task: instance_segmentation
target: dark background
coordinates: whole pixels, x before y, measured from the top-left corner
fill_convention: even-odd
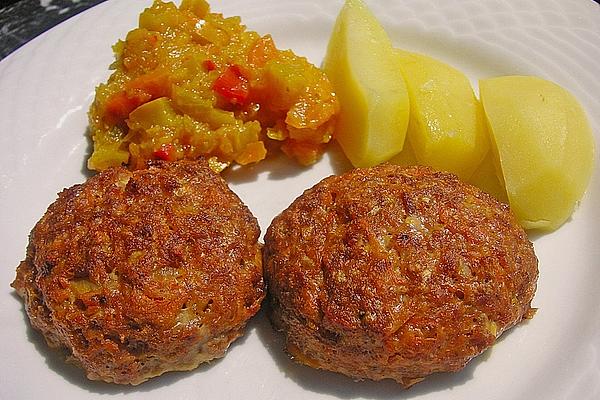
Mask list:
[[[55,25],[84,10],[106,0],[0,0],[0,60],[22,45]],[[599,4],[600,0],[594,0]]]
[[[13,51],[30,40],[59,23],[105,0],[81,0],[77,1],[69,0],[0,0],[0,59],[4,58]]]

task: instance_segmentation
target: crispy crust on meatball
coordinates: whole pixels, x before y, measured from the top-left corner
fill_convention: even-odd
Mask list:
[[[537,260],[531,243],[506,206],[474,187],[461,182],[456,176],[420,166],[405,168],[392,165],[383,165],[374,168],[356,169],[346,174],[327,178],[305,192],[273,221],[265,236],[264,265],[270,301],[270,316],[275,327],[284,332],[288,352],[297,361],[313,367],[339,372],[355,379],[393,379],[407,387],[436,372],[460,370],[470,360],[492,345],[501,333],[530,315],[538,275]]]
[[[64,348],[70,353],[71,360],[83,367],[89,379],[134,385],[170,370],[189,370],[208,360],[223,356],[230,343],[242,334],[247,320],[259,310],[264,294],[259,226],[254,216],[221,178],[213,172],[204,161],[171,163],[155,162],[148,169],[131,172],[123,168],[110,169],[62,192],[31,232],[26,259],[17,267],[17,276],[12,285],[23,298],[32,325],[42,332],[50,346]]]

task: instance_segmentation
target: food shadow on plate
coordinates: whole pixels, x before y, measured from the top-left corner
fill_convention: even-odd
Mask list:
[[[93,151],[93,143],[91,137],[91,133],[90,128],[88,125],[84,133],[86,140],[87,145],[84,153],[85,155],[82,161],[81,170],[82,175],[87,179],[91,178],[91,177],[97,173],[87,167],[87,163]]]
[[[234,165],[223,172],[222,175],[227,182],[235,184],[245,183],[255,181],[259,175],[268,173],[268,180],[277,181],[293,177],[306,172],[315,165],[303,166],[296,161],[288,157],[281,151],[276,151],[269,155],[266,159],[254,164],[244,166]],[[334,174],[339,175],[354,168],[344,154],[338,143],[333,140],[325,147],[324,153],[316,163],[329,162],[332,168]]]
[[[528,240],[535,244],[536,240],[540,239],[542,237],[547,235],[552,232],[538,229],[527,229],[529,230],[525,230]],[[571,221],[572,217],[572,216],[564,223],[567,224]]]
[[[279,150],[268,155],[267,158],[257,163],[244,166],[234,164],[222,172],[222,176],[228,183],[235,184],[249,183],[257,180],[259,175],[268,174],[268,180],[277,181],[293,177],[303,173],[313,166],[304,166],[293,160],[288,157]]]
[[[168,372],[153,378],[137,386],[116,384],[99,381],[88,380],[83,369],[66,361],[68,355],[66,351],[58,349],[50,348],[45,341],[41,333],[32,327],[28,317],[22,300],[14,290],[11,294],[14,299],[20,303],[23,321],[27,328],[26,333],[27,339],[35,348],[43,358],[49,369],[61,377],[70,384],[75,385],[91,393],[111,395],[134,393],[141,393],[150,392],[162,387],[167,387],[177,383],[180,379],[188,378],[196,374],[201,374],[219,363],[223,358],[216,359],[212,361],[202,364],[198,367],[190,371],[178,371]],[[243,335],[231,344],[225,356],[237,346],[242,345],[248,335]]]
[[[491,353],[490,349],[468,363],[466,367],[459,372],[434,374],[408,389],[404,389],[401,385],[390,379],[379,381],[355,381],[350,378],[340,374],[322,370],[318,370],[293,362],[284,350],[284,344],[283,335],[273,329],[265,311],[267,307],[263,306],[263,310],[255,319],[254,327],[259,338],[283,374],[307,391],[336,397],[342,399],[353,399],[357,398],[372,399],[410,399],[430,393],[445,391],[463,385],[473,378],[474,372],[478,365],[484,362],[489,358]]]
[[[333,171],[335,175],[340,175],[344,173],[349,171],[354,168],[350,161],[345,155],[340,145],[333,139],[327,148],[327,150],[329,157],[329,161]]]

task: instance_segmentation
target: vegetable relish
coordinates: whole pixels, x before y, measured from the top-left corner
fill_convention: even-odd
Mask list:
[[[206,157],[214,170],[220,171],[233,163],[244,165],[260,161],[271,151],[278,148],[305,166],[315,162],[332,136],[339,105],[330,83],[322,71],[291,51],[277,49],[271,36],[246,30],[239,17],[226,17],[209,11],[209,5],[203,0],[182,0],[181,6],[156,0],[153,5],[142,12],[139,19],[139,27],[131,31],[113,47],[117,59],[111,67],[114,71],[106,83],[99,86],[89,114],[94,149],[87,166],[94,171],[125,164],[134,169],[143,168],[149,159],[177,160]]]

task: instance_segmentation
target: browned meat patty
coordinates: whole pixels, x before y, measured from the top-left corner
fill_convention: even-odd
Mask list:
[[[284,332],[288,351],[295,360],[313,367],[339,372],[356,379],[394,379],[406,387],[435,372],[460,370],[471,359],[493,344],[499,334],[533,313],[530,306],[535,291],[538,273],[536,256],[526,235],[506,206],[474,187],[461,182],[454,175],[434,171],[426,167],[401,168],[390,164],[367,169],[357,169],[341,176],[329,177],[307,191],[273,221],[266,234],[264,251],[265,273],[270,299],[270,316],[275,326]]]
[[[31,324],[42,332],[50,346],[66,348],[71,354],[71,359],[85,369],[88,378],[123,384],[137,384],[167,371],[193,369],[201,363],[223,355],[230,343],[242,334],[246,321],[259,310],[264,294],[259,226],[252,214],[219,176],[212,172],[205,162],[158,163],[133,173],[123,168],[108,170],[62,192],[31,232],[26,259],[19,265],[13,286],[24,299]]]

